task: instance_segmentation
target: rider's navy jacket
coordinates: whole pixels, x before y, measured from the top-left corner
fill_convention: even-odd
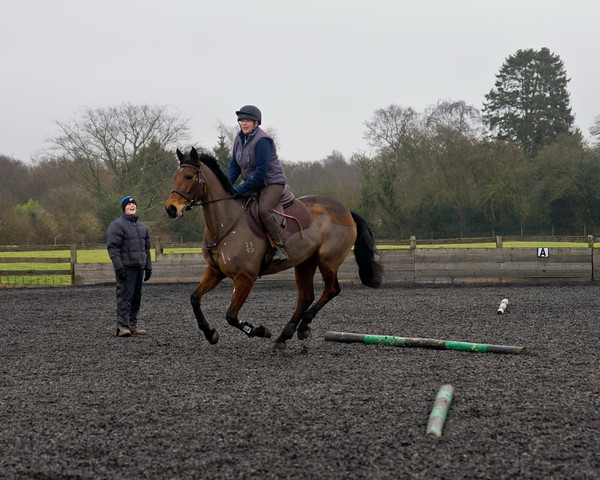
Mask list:
[[[245,183],[235,188],[239,194],[243,194],[252,189],[271,184],[286,184],[286,179],[284,171],[278,157],[275,145],[271,137],[258,126],[253,132],[246,136],[240,131],[234,140],[233,153],[228,172],[228,177],[232,185],[240,174]]]

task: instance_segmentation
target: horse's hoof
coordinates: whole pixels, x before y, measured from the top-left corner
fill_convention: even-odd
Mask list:
[[[311,334],[311,329],[310,327],[306,327],[305,329],[297,331],[297,335],[299,340],[305,340],[309,338]]]
[[[286,348],[286,342],[276,341],[273,346],[273,350],[285,350]]]
[[[256,327],[254,336],[256,336],[264,338],[271,338],[271,334],[269,330],[265,327],[261,325],[262,326]]]
[[[216,329],[212,329],[209,334],[206,335],[206,337],[210,344],[214,345],[215,343],[216,345],[219,339],[219,335]]]

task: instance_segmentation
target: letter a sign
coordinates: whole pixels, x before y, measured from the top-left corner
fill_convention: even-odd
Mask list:
[[[537,257],[540,258],[548,258],[549,256],[549,248],[547,247],[541,247],[537,248]]]

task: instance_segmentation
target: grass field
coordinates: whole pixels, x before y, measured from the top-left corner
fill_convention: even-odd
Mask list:
[[[32,271],[31,275],[0,275],[0,288],[25,285],[71,285],[70,268],[70,263],[57,263],[21,262],[19,263],[0,263],[0,270],[7,271]],[[586,242],[543,242],[515,241],[503,243],[503,248],[536,248],[540,247],[559,248],[589,248]],[[70,250],[64,250],[0,252],[0,258],[70,258]],[[77,250],[77,263],[109,263],[110,259],[106,249],[82,249]],[[485,243],[449,244],[437,245],[421,245],[417,244],[417,248],[496,248],[495,242]],[[201,248],[164,248],[164,254],[201,253]],[[403,249],[409,249],[409,245],[378,245],[378,249],[382,250]],[[66,270],[64,275],[43,275],[43,270],[62,270]],[[155,251],[151,252],[153,262],[155,259]],[[36,274],[32,272],[39,272],[42,274]]]
[[[584,242],[541,242],[519,241],[512,241],[510,242],[503,242],[503,248],[536,248],[540,247],[559,248],[588,248],[588,244]],[[433,245],[417,244],[417,248],[496,248],[496,244],[492,242],[487,243],[474,243],[452,244],[435,244]],[[409,249],[409,245],[378,245],[377,248],[381,250],[396,249]]]
[[[31,285],[35,286],[42,285],[57,285],[62,286],[71,284],[70,263],[17,262],[19,263],[0,263],[0,270],[7,271],[23,271],[40,272],[40,274],[22,275],[0,275],[0,288]],[[61,250],[35,251],[0,252],[0,258],[70,258],[70,250]],[[106,249],[78,249],[77,254],[77,263],[107,263],[111,261]],[[201,253],[201,248],[182,248],[172,249],[164,248],[164,254],[181,253]],[[65,275],[43,275],[43,270],[65,270]],[[151,250],[151,255],[153,262],[155,259],[155,251]]]

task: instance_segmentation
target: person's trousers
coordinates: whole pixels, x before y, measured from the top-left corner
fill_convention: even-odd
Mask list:
[[[123,281],[116,276],[117,323],[117,327],[132,328],[137,326],[137,316],[141,306],[142,284],[144,273],[144,269],[139,267],[125,267],[127,278]]]
[[[278,203],[283,193],[284,185],[277,184],[265,185],[260,191],[258,198],[258,210],[259,216],[265,224],[273,214],[272,211]]]

